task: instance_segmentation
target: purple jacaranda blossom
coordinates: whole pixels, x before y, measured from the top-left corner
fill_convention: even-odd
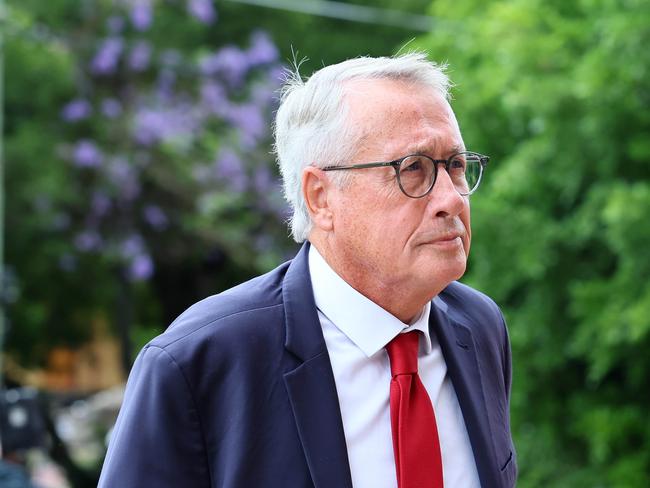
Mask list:
[[[243,81],[249,69],[248,55],[237,46],[226,46],[214,54],[202,58],[199,63],[199,68],[202,73],[207,76],[219,76],[227,82],[232,87],[239,87]]]
[[[134,117],[133,136],[136,142],[145,146],[150,146],[159,142],[180,142],[192,139],[199,131],[202,121],[199,116],[200,109],[189,103],[179,103],[172,106],[151,108],[147,107],[141,108],[137,111]]]
[[[124,239],[120,244],[118,249],[119,253],[124,259],[129,260],[140,254],[145,254],[145,244],[143,238],[138,234],[131,234]]]
[[[255,83],[251,88],[251,93],[250,98],[251,102],[259,106],[273,106],[277,104],[279,100],[279,93],[276,87],[268,83]]]
[[[213,0],[187,0],[187,9],[190,14],[202,23],[209,25],[214,23],[217,17],[215,9],[214,10]]]
[[[123,31],[125,24],[124,18],[120,16],[115,15],[108,18],[106,22],[106,27],[107,25],[108,31],[112,34],[119,34]]]
[[[129,278],[134,281],[144,281],[148,279],[153,275],[154,265],[151,257],[147,254],[139,254],[134,256],[129,264],[128,273]]]
[[[261,112],[259,107],[253,104],[242,104],[240,105],[234,105],[230,106],[226,115],[225,119],[234,125],[238,130],[240,137],[241,144],[245,147],[250,148],[256,145],[267,133],[267,122]]]
[[[247,51],[248,61],[251,66],[255,66],[267,64],[274,62],[278,59],[279,53],[278,49],[272,41],[268,34],[262,31],[257,31],[252,34],[250,47]]]
[[[279,87],[283,85],[287,80],[290,75],[291,71],[287,67],[280,64],[278,64],[270,67],[266,75],[267,80],[274,86]]]
[[[233,191],[238,193],[243,192],[246,188],[248,180],[243,164],[238,154],[228,147],[220,150],[217,159],[215,167],[218,178],[225,183],[228,188]]]
[[[226,113],[229,102],[227,95],[222,85],[212,80],[206,80],[201,85],[200,90],[201,102],[202,106],[207,108],[212,113],[222,116]]]
[[[108,213],[112,206],[111,200],[105,192],[97,191],[93,193],[91,201],[91,209],[94,216],[99,218],[104,217]]]
[[[198,64],[200,72],[204,75],[209,76],[215,75],[221,67],[222,63],[218,55],[216,54],[209,54],[211,55],[206,55],[200,58]]]
[[[276,180],[271,172],[268,168],[264,166],[256,167],[253,177],[253,186],[257,192],[264,195],[277,189]]]
[[[92,107],[88,100],[82,99],[75,99],[70,102],[64,106],[61,112],[61,117],[64,121],[69,122],[74,122],[82,120],[88,118],[92,113]]]
[[[117,68],[123,49],[124,45],[123,39],[116,37],[110,37],[103,40],[90,65],[91,72],[97,75],[108,75],[114,73]]]
[[[103,161],[103,154],[94,142],[90,140],[85,139],[79,141],[75,146],[73,150],[72,157],[73,162],[76,166],[84,168],[94,168],[99,166]]]
[[[154,269],[153,262],[146,249],[146,244],[140,235],[136,234],[132,234],[125,239],[121,243],[118,250],[120,255],[128,265],[128,274],[130,279],[136,281],[147,280],[152,274]]]
[[[149,66],[152,50],[150,43],[146,41],[138,41],[130,51],[128,61],[128,67],[132,70],[138,72],[146,70]]]
[[[132,5],[130,13],[131,22],[134,28],[139,31],[145,31],[150,27],[153,19],[152,0],[132,0]]]
[[[143,209],[143,216],[145,220],[149,226],[158,231],[164,230],[168,225],[168,219],[166,215],[161,208],[155,205],[146,205]]]
[[[102,100],[101,105],[101,109],[104,116],[110,119],[116,118],[120,116],[122,112],[122,106],[120,102],[116,99],[112,98],[107,98]]]
[[[150,146],[170,136],[174,133],[174,121],[170,120],[169,115],[165,111],[151,108],[145,108],[138,110],[134,118],[134,125],[133,132],[134,138],[140,145]]]
[[[82,252],[90,252],[99,250],[101,247],[103,242],[101,237],[97,231],[93,230],[84,230],[76,235],[74,239],[74,244],[77,249]]]
[[[174,94],[174,89],[176,81],[176,73],[172,69],[164,68],[160,70],[157,82],[157,92],[159,97],[164,101],[169,102],[173,98]]]
[[[231,122],[237,127],[247,132],[252,134],[256,137],[259,137],[265,134],[267,125],[259,106],[248,103],[247,104],[231,105],[226,116],[227,120]]]
[[[119,198],[122,200],[131,201],[138,197],[141,189],[136,168],[124,157],[116,157],[110,159],[106,165],[105,170],[108,181],[119,193]]]
[[[141,192],[141,186],[138,180],[131,180],[125,185],[120,188],[120,192],[119,196],[121,200],[132,201],[138,198]]]
[[[110,159],[106,166],[106,174],[109,180],[114,186],[119,187],[125,185],[128,181],[133,180],[136,176],[134,169],[126,158],[119,156]]]

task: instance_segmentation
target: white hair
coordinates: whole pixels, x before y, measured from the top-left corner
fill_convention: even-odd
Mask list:
[[[275,150],[283,181],[285,197],[291,206],[293,214],[290,220],[291,233],[296,242],[302,242],[308,237],[312,224],[303,196],[302,187],[302,171],[308,165],[319,167],[347,164],[355,154],[361,133],[346,123],[348,108],[344,102],[345,90],[344,83],[354,80],[387,79],[411,82],[431,88],[449,99],[450,82],[445,72],[446,65],[439,65],[429,61],[424,53],[415,52],[391,57],[360,57],[322,68],[304,81],[299,73],[299,62],[295,67],[295,71],[289,74],[282,90],[280,106],[277,112],[274,130],[275,136]],[[343,184],[346,172],[335,172],[339,184]]]

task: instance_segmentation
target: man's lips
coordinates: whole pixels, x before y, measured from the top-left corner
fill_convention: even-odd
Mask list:
[[[444,250],[457,250],[458,248],[463,246],[463,242],[460,236],[457,235],[452,237],[445,236],[444,238],[440,238],[431,242],[430,245],[437,249]]]
[[[421,244],[427,245],[436,244],[449,244],[456,243],[456,241],[462,242],[463,239],[466,234],[464,231],[455,230],[453,231],[449,231],[442,233],[429,233],[421,236],[419,240]]]
[[[452,233],[454,234],[449,234],[441,236],[435,239],[433,239],[432,243],[439,243],[452,242],[456,240],[457,239],[461,239],[462,241],[462,235],[459,233]]]

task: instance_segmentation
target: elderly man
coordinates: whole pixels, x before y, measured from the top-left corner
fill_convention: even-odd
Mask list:
[[[134,366],[104,466],[100,487],[137,487],[302,487],[339,488],[510,487],[515,485],[516,465],[509,424],[510,355],[506,327],[498,307],[486,296],[455,281],[465,272],[471,237],[469,197],[478,188],[488,157],[467,150],[448,100],[449,82],[443,70],[418,53],[391,58],[359,58],[321,69],[304,82],[297,75],[287,83],[277,115],[276,146],[287,197],[293,207],[292,234],[298,242],[307,241],[295,259],[262,276],[193,305],[141,352]]]

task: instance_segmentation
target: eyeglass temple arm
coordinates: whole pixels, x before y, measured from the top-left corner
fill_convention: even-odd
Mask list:
[[[353,165],[343,166],[328,166],[321,169],[327,171],[341,170],[356,169],[360,169],[376,167],[385,167],[390,166],[394,167],[399,166],[400,160],[395,161],[387,162],[366,163]]]

